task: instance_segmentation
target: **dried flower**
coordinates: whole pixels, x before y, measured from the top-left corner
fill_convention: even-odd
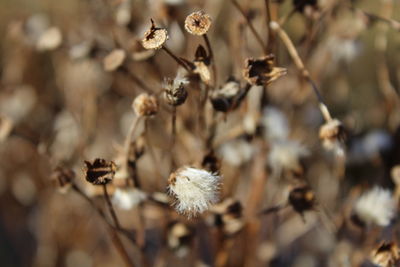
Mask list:
[[[188,167],[182,167],[170,175],[168,182],[168,192],[176,198],[175,208],[178,212],[183,214],[187,214],[189,217],[198,213],[201,213],[208,209],[210,205],[216,203],[218,200],[220,181],[220,176],[209,172],[205,170]]]
[[[122,49],[115,49],[104,58],[103,63],[104,69],[107,71],[112,71],[116,70],[119,66],[121,66],[124,61],[126,57],[126,54],[124,50]]]
[[[116,170],[116,166],[114,162],[110,161],[105,161],[107,160],[97,158],[92,163],[88,161],[84,161],[85,165],[85,177],[87,181],[95,185],[104,185],[110,182],[114,177]]]
[[[75,175],[74,171],[68,168],[60,166],[57,166],[54,170],[51,176],[51,178],[56,185],[59,189],[61,193],[64,193],[68,191],[68,190],[72,185],[73,180],[75,179]]]
[[[256,59],[250,58],[246,59],[245,64],[245,68],[243,73],[244,77],[250,84],[255,85],[268,85],[279,78],[287,73],[287,70],[284,68],[274,66],[274,55],[270,54],[271,55],[266,56]]]
[[[394,217],[396,208],[396,204],[391,195],[390,190],[386,190],[377,186],[365,193],[358,199],[354,206],[354,214],[359,221],[365,225],[370,225],[374,224],[380,226],[387,226]]]
[[[324,147],[328,149],[332,149],[336,147],[338,143],[343,141],[345,138],[345,133],[344,128],[342,124],[339,120],[335,119],[332,119],[321,126],[319,133],[320,140],[321,139],[322,139]]]
[[[114,193],[113,196],[112,200],[115,205],[121,209],[125,210],[129,210],[135,207],[140,203],[146,198],[146,194],[142,191],[136,188],[117,188]]]
[[[189,82],[184,76],[183,77],[181,72],[180,72],[175,79],[167,79],[164,85],[165,91],[165,97],[168,104],[173,106],[177,106],[182,105],[185,101],[188,95],[185,85],[189,83]]]
[[[158,102],[155,96],[147,94],[148,93],[142,93],[134,99],[132,106],[135,112],[138,116],[150,116],[155,115],[158,111],[159,105],[158,107]]]
[[[226,112],[231,109],[233,107],[241,92],[240,87],[240,83],[235,80],[231,79],[226,82],[223,86],[223,87],[218,90],[214,90],[211,95],[210,98],[212,104],[215,110],[219,111]]]
[[[145,32],[144,37],[142,40],[142,44],[145,49],[160,49],[163,45],[168,39],[168,33],[166,29],[162,28],[157,28],[155,25],[153,20],[151,20],[152,25],[150,29],[149,30]]]
[[[289,202],[295,211],[301,214],[302,216],[305,211],[312,210],[315,204],[315,196],[312,190],[307,186],[301,186],[293,189],[289,194]]]
[[[377,265],[383,267],[391,267],[398,266],[400,258],[400,251],[396,243],[394,242],[382,242],[377,249],[373,251],[372,256],[372,262]]]
[[[203,35],[207,33],[211,25],[212,21],[210,16],[203,11],[198,11],[192,13],[186,17],[185,22],[185,28],[190,34],[197,35]]]

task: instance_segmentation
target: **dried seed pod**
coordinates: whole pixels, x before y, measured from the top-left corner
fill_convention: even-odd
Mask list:
[[[190,34],[197,35],[203,35],[207,33],[211,25],[212,21],[210,16],[203,11],[196,11],[187,16],[185,20],[185,28]]]
[[[384,242],[380,244],[378,248],[373,251],[372,254],[371,261],[375,264],[382,267],[388,267],[397,266],[400,262],[400,251],[396,243],[394,242]]]
[[[152,25],[151,26],[149,30],[145,32],[144,37],[142,40],[142,44],[145,49],[160,49],[163,45],[168,39],[168,33],[166,29],[162,28],[157,28],[155,25],[153,20],[151,20]]]
[[[147,94],[148,93],[142,93],[134,99],[132,106],[135,112],[138,116],[150,116],[154,115],[158,112],[158,108],[159,108],[158,102],[155,96]]]
[[[122,49],[115,49],[106,56],[103,61],[103,66],[106,71],[113,71],[117,69],[118,67],[122,65],[126,57],[126,54],[124,50]]]
[[[74,171],[68,168],[60,166],[57,166],[54,170],[51,176],[52,181],[53,181],[58,188],[61,193],[64,193],[68,191],[68,190],[72,185],[73,180],[75,179],[75,175]]]
[[[313,209],[315,205],[315,196],[312,190],[307,186],[302,186],[294,188],[290,193],[289,196],[289,202],[295,211],[303,215],[304,212]]]
[[[114,162],[110,161],[105,161],[107,160],[97,158],[92,163],[88,161],[84,161],[85,165],[85,170],[84,168],[85,176],[86,180],[91,183],[95,185],[104,185],[110,182],[114,177],[116,170],[116,166]]]
[[[255,85],[268,85],[282,76],[287,74],[287,70],[284,68],[274,66],[274,55],[270,54],[270,55],[255,59],[251,58],[246,59],[245,64],[245,68],[243,72],[244,77],[250,84]]]
[[[186,80],[172,79],[167,79],[165,85],[165,98],[168,104],[173,106],[177,106],[182,105],[185,101],[188,95],[188,93],[184,85],[188,83]]]

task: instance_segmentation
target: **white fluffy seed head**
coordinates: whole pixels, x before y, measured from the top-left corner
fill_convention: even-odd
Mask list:
[[[209,172],[205,170],[189,167],[182,167],[170,175],[168,182],[168,192],[176,198],[176,200],[174,204],[177,211],[190,217],[203,212],[208,209],[210,205],[215,203],[219,200],[220,176]]]
[[[393,199],[390,191],[379,187],[375,187],[362,195],[356,202],[354,207],[354,211],[358,218],[367,225],[371,225],[374,224],[380,226],[387,226],[393,218],[395,214],[396,207],[396,203]]]

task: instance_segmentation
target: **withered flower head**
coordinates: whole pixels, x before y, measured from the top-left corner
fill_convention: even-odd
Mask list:
[[[196,50],[195,54],[195,58],[192,64],[193,72],[194,73],[198,74],[200,78],[203,82],[207,84],[210,82],[211,78],[210,71],[208,66],[210,65],[210,58],[205,49],[202,45],[199,45]]]
[[[235,80],[231,79],[226,82],[223,86],[223,87],[218,90],[214,90],[211,95],[210,98],[212,104],[215,110],[223,112],[227,112],[227,111],[231,110],[234,105],[235,101],[238,97],[240,93],[240,83]]]
[[[198,11],[192,13],[186,17],[185,24],[185,28],[190,34],[197,35],[203,35],[207,33],[211,25],[212,21],[210,16],[203,11]]]
[[[394,242],[382,242],[379,247],[372,252],[372,257],[371,259],[373,263],[379,266],[383,267],[387,267],[398,266],[400,259],[400,251],[396,243]]]
[[[315,204],[315,196],[312,190],[307,186],[300,186],[295,188],[290,192],[289,197],[289,202],[295,211],[301,214],[302,215],[305,211],[312,210]]]
[[[121,66],[124,61],[126,57],[126,54],[124,50],[122,49],[115,49],[106,56],[103,61],[103,66],[106,71],[112,71],[116,70],[119,66]]]
[[[159,108],[157,99],[155,96],[147,94],[148,93],[142,93],[134,99],[132,106],[135,112],[138,116],[150,116],[154,115],[158,112],[158,108]]]
[[[188,93],[185,87],[186,84],[188,84],[188,80],[180,73],[178,73],[177,77],[174,79],[167,79],[164,85],[165,91],[165,98],[168,104],[173,106],[177,106],[182,105],[185,101],[188,95]]]
[[[92,163],[88,161],[84,161],[85,163],[85,177],[87,181],[95,185],[104,185],[110,182],[114,177],[116,170],[116,166],[114,162],[110,161],[105,161],[107,160],[97,158]]]
[[[152,25],[151,26],[149,30],[145,32],[144,37],[142,40],[142,44],[145,49],[160,49],[164,43],[168,40],[168,33],[166,29],[162,28],[157,28],[155,25],[153,20],[151,20]]]
[[[72,182],[75,178],[75,174],[74,171],[68,168],[61,166],[57,166],[54,170],[51,176],[51,178],[54,183],[62,193],[64,193],[71,187],[72,183]]]
[[[270,54],[270,55],[255,59],[251,58],[246,59],[245,64],[245,68],[243,72],[244,77],[250,84],[255,85],[268,85],[279,78],[287,73],[287,70],[284,68],[274,66],[274,55]]]
[[[321,127],[319,131],[319,136],[320,138],[323,142],[324,147],[328,148],[326,149],[331,149],[341,142],[343,142],[345,138],[345,132],[344,128],[342,124],[339,120],[335,119],[332,120],[327,122],[323,125]]]

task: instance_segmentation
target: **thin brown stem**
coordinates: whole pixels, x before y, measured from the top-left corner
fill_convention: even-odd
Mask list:
[[[275,37],[273,31],[268,27],[267,26],[268,32],[268,36],[267,49],[268,53],[272,53],[273,49],[274,41]],[[270,0],[265,0],[266,12],[266,20],[268,26],[272,20],[271,9],[270,4]]]
[[[212,66],[213,75],[214,87],[218,86],[217,85],[217,72],[215,60],[214,54],[212,49],[211,44],[207,35],[208,34],[204,34],[203,37],[205,41],[210,57]]]
[[[255,29],[251,21],[244,10],[243,9],[238,3],[236,0],[231,0],[232,3],[238,10],[246,20],[247,23],[250,29],[257,41],[261,47],[264,53],[268,54],[268,51],[263,42],[262,39]]]
[[[191,71],[189,67],[180,59],[169,49],[165,46],[162,46],[162,49],[170,56],[180,65],[189,72]]]
[[[145,91],[150,93],[153,92],[144,82],[133,73],[125,66],[121,66],[119,69],[120,72],[127,75],[128,78],[134,83],[140,87]]]
[[[115,226],[115,227],[120,228],[120,223],[117,216],[110,199],[107,189],[107,185],[105,184],[103,184],[103,190],[105,201],[106,199],[107,206],[114,222]]]
[[[177,108],[174,106],[172,110],[172,126],[171,124],[172,128],[172,144],[171,146],[173,147],[175,143],[176,135],[176,122]]]

